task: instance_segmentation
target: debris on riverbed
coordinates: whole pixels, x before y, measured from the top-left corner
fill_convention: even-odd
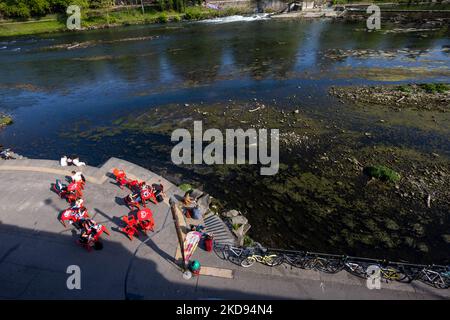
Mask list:
[[[323,57],[334,60],[342,60],[349,57],[364,58],[397,58],[402,55],[405,55],[409,58],[416,58],[428,54],[428,50],[401,49],[387,50],[363,49],[330,49],[323,53]]]
[[[159,36],[146,36],[144,37],[134,37],[126,38],[111,40],[95,40],[79,42],[59,44],[46,47],[40,49],[41,51],[60,50],[67,49],[65,50],[82,49],[95,46],[101,44],[111,44],[119,42],[142,41],[154,40]]]
[[[26,159],[26,158],[12,151],[11,149],[7,148],[2,148],[4,147],[0,145],[0,160],[7,160],[22,159]]]
[[[392,108],[411,108],[421,110],[432,110],[444,112],[450,111],[450,85],[441,83],[437,84],[432,83],[430,84],[387,85],[383,86],[359,86],[331,87],[329,91],[330,94],[337,97],[343,101],[359,104],[368,105],[385,105]]]

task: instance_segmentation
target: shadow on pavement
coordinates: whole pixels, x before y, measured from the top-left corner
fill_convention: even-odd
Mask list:
[[[111,241],[106,237],[102,239],[104,246],[103,250],[89,252],[75,243],[73,236],[26,229],[11,225],[0,224],[0,298],[7,299],[185,299],[207,298],[222,299],[273,299],[277,297],[263,294],[250,294],[240,291],[203,287],[199,297],[196,277],[189,280],[183,280],[181,272],[172,267],[161,270],[166,264],[158,264],[151,260],[135,257],[132,252],[120,243]],[[68,265],[76,265],[80,267],[81,272],[81,290],[67,290],[66,281],[69,276],[66,272]],[[149,240],[148,246],[153,250],[158,251],[158,247]]]

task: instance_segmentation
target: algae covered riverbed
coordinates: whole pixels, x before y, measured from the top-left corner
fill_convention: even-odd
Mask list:
[[[203,189],[215,197],[223,208],[243,211],[251,224],[250,236],[268,246],[421,262],[448,263],[450,243],[449,213],[450,135],[449,109],[444,103],[437,108],[403,108],[374,102],[340,98],[330,93],[330,88],[378,87],[416,83],[449,83],[448,31],[442,29],[403,33],[365,33],[363,24],[323,20],[307,21],[265,21],[214,23],[192,23],[161,26],[120,28],[113,30],[101,30],[80,34],[63,34],[3,41],[4,48],[0,53],[0,111],[14,116],[14,124],[0,133],[0,144],[6,145],[24,156],[55,159],[65,153],[76,153],[90,164],[97,165],[114,155],[150,168],[177,183],[188,182]],[[174,165],[170,158],[172,130],[179,128],[192,129],[194,120],[203,120],[204,129],[275,128],[280,130],[280,170],[275,176],[261,176],[256,165]],[[364,167],[387,167],[400,175],[398,181],[372,179],[364,173]]]
[[[304,111],[286,109],[255,102],[244,104],[229,102],[223,105],[170,105],[118,119],[109,127],[95,128],[77,133],[67,133],[67,137],[81,136],[93,142],[101,141],[110,145],[117,139],[124,138],[127,145],[121,151],[128,153],[146,154],[148,147],[156,151],[145,161],[149,166],[166,170],[174,182],[189,182],[206,190],[220,200],[220,205],[226,208],[236,208],[246,213],[252,224],[251,236],[269,246],[323,250],[327,247],[335,252],[416,260],[418,256],[429,257],[431,252],[438,254],[430,259],[435,260],[445,256],[449,239],[448,228],[450,163],[447,156],[416,149],[410,146],[391,144],[388,139],[389,134],[395,135],[397,130],[383,129],[384,123],[370,133],[353,130],[337,122],[331,123],[310,116]],[[204,127],[224,129],[230,127],[251,128],[278,127],[280,131],[281,152],[279,173],[274,176],[261,176],[257,166],[221,165],[209,166],[189,165],[171,168],[169,136],[171,132],[182,124],[190,131],[194,120],[202,120]],[[380,165],[387,166],[399,174],[401,180],[392,182],[372,179],[363,173],[363,168]],[[399,255],[398,250],[401,246],[403,252]],[[250,112],[262,106],[258,111]]]

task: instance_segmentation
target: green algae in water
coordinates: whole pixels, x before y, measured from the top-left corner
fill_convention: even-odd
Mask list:
[[[431,94],[440,93],[444,93],[450,90],[450,84],[442,83],[421,83],[423,84],[418,84],[418,87],[427,93]],[[414,90],[414,86],[410,84],[405,84],[407,85],[403,85],[397,86],[397,90],[398,90],[405,93],[412,93]]]
[[[182,184],[178,186],[183,192],[187,192],[193,189],[191,185],[186,183]]]
[[[419,87],[423,89],[425,92],[430,93],[444,93],[450,90],[450,85],[442,83],[428,83],[424,84],[420,84]]]
[[[400,181],[400,174],[393,170],[385,166],[381,165],[376,165],[378,166],[370,167],[366,167],[363,172],[370,177],[379,179],[383,181],[396,182]]]
[[[7,126],[13,124],[13,121],[11,117],[4,115],[0,115],[0,127],[5,126]]]

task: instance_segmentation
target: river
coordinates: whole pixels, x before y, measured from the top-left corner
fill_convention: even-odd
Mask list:
[[[328,194],[328,182],[320,180],[324,168],[315,169],[316,156],[328,157],[334,147],[327,142],[311,146],[312,152],[300,158],[292,153],[282,151],[282,161],[288,169],[280,170],[280,175],[256,182],[250,178],[228,183],[211,173],[199,173],[172,165],[168,159],[170,155],[170,137],[159,132],[113,131],[122,120],[158,109],[170,108],[176,113],[186,113],[185,107],[218,108],[231,104],[236,107],[258,103],[290,111],[300,109],[313,132],[312,138],[336,128],[340,132],[370,132],[372,139],[360,138],[354,148],[363,149],[374,145],[404,148],[422,153],[437,153],[447,162],[450,155],[449,122],[448,113],[439,114],[440,127],[434,126],[434,115],[408,111],[392,115],[390,110],[374,110],[366,112],[342,104],[326,93],[331,85],[352,85],[395,84],[415,82],[450,82],[450,43],[448,30],[398,32],[397,26],[385,25],[380,32],[366,32],[364,23],[327,20],[303,20],[247,19],[232,18],[210,21],[144,26],[132,26],[77,33],[57,33],[38,36],[0,39],[0,111],[13,115],[14,124],[0,133],[0,143],[27,157],[57,159],[64,154],[78,154],[82,160],[92,165],[99,165],[112,156],[124,158],[164,174],[176,182],[191,181],[196,182],[225,203],[227,208],[237,207],[245,212],[252,225],[251,236],[267,245],[423,261],[430,257],[434,260],[446,260],[449,246],[442,238],[448,235],[448,204],[438,205],[435,209],[442,222],[417,220],[406,228],[405,217],[396,219],[394,207],[386,211],[392,221],[388,234],[372,240],[359,236],[370,232],[362,222],[351,222],[324,216],[316,220],[304,212],[317,205],[319,210],[350,210],[353,218],[358,209],[342,205],[342,201],[352,202],[352,191],[338,200],[338,207],[322,197]],[[312,198],[269,201],[257,199],[265,185],[280,183],[289,188],[285,181],[296,178],[291,167],[298,163],[298,172],[311,173],[313,181],[321,186]],[[302,193],[303,184],[309,185],[309,176],[302,177],[289,192]],[[380,126],[378,119],[393,118],[391,126]],[[363,211],[373,207],[371,196],[365,199]],[[378,232],[385,232],[381,218],[376,220]],[[420,224],[426,230],[419,235],[414,224]],[[346,225],[347,235],[341,234],[342,223]],[[332,188],[333,195],[343,192]],[[245,176],[252,175],[243,168]],[[232,175],[228,170],[223,176]]]

